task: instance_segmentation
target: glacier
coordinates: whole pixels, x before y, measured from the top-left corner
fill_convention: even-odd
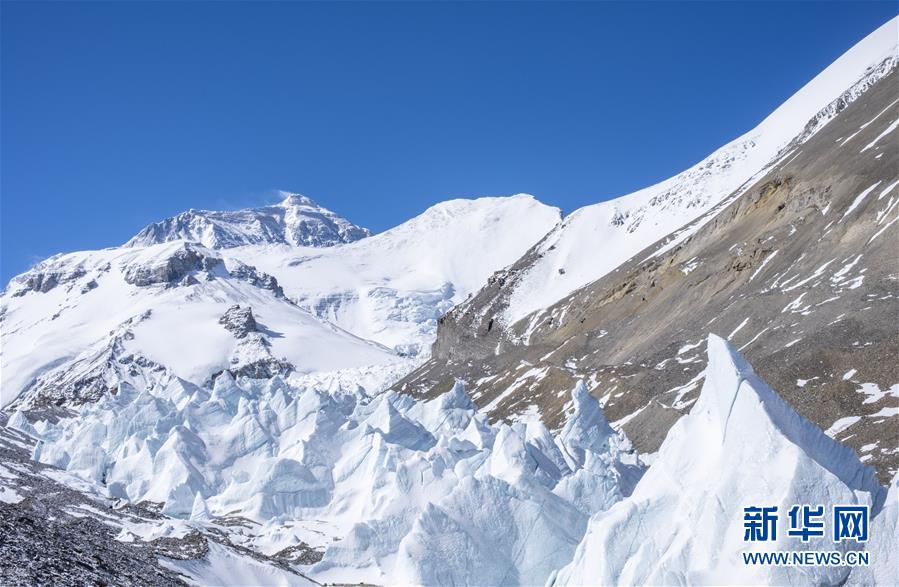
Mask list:
[[[559,571],[550,582],[555,585],[620,584],[774,584],[778,585],[843,584],[852,568],[819,566],[790,567],[743,564],[742,552],[862,549],[863,543],[831,543],[829,536],[808,542],[788,537],[782,522],[777,540],[768,542],[745,542],[743,521],[744,507],[777,507],[782,519],[793,504],[825,505],[829,514],[832,504],[869,506],[879,525],[890,509],[882,511],[885,495],[872,469],[862,464],[851,449],[835,441],[788,406],[724,339],[711,334],[708,339],[709,363],[701,394],[689,413],[670,430],[647,473],[640,479],[632,495],[593,517],[571,563]],[[894,560],[884,552],[876,553],[872,563],[894,582],[899,577]],[[896,537],[881,536],[876,547],[889,550]]]
[[[897,576],[890,539],[895,537],[896,481],[889,494],[878,484],[873,470],[790,408],[721,337],[708,336],[709,370],[698,401],[670,432],[659,452],[648,460],[635,453],[624,436],[610,427],[596,401],[581,383],[571,390],[567,423],[555,435],[535,419],[511,424],[489,422],[468,396],[461,381],[442,396],[423,402],[382,388],[370,392],[357,385],[292,385],[278,374],[266,381],[220,374],[209,389],[174,378],[142,391],[123,384],[118,393],[84,405],[74,417],[30,423],[21,412],[14,412],[7,425],[38,440],[33,458],[58,467],[122,501],[157,505],[161,513],[202,532],[227,531],[234,543],[267,555],[292,547],[312,550],[316,556],[296,568],[318,582],[397,584],[732,584],[737,583],[824,584],[888,582]],[[754,505],[777,505],[783,513],[792,503],[861,504],[872,507],[872,567],[851,573],[849,567],[764,567],[743,565],[739,555],[747,550],[813,548],[815,544],[783,539],[767,546],[743,542],[742,508]],[[207,562],[178,563],[202,584],[227,552],[214,547]]]
[[[453,306],[464,301],[484,284],[492,273],[514,262],[561,220],[561,211],[524,193],[511,196],[448,200],[432,206],[419,215],[389,230],[353,243],[323,248],[296,247],[275,243],[269,243],[237,247],[228,251],[229,255],[277,277],[287,296],[312,313],[362,338],[374,341],[407,356],[426,356],[436,335],[437,320]]]
[[[139,391],[124,384],[118,393],[84,405],[75,417],[29,424],[18,411],[7,424],[38,440],[33,457],[101,488],[113,499],[156,505],[161,513],[207,531],[230,527],[229,521],[246,518],[257,523],[239,536],[242,544],[268,555],[299,544],[320,551],[320,560],[302,571],[316,580],[333,582],[537,584],[571,557],[592,513],[611,506],[630,490],[644,468],[626,440],[607,425],[595,399],[579,386],[572,391],[570,424],[555,438],[539,421],[511,425],[488,423],[459,384],[439,398],[424,403],[387,391],[370,395],[365,389],[292,387],[279,376],[266,380],[235,379],[225,371],[209,390],[178,379]],[[450,548],[454,557],[445,560],[437,554]]]

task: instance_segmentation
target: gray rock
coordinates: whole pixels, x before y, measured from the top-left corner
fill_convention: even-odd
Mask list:
[[[899,397],[883,392],[899,382],[899,284],[899,226],[894,222],[899,189],[880,199],[879,195],[898,179],[899,145],[887,137],[865,152],[861,151],[899,117],[899,104],[895,104],[897,73],[893,72],[852,101],[831,105],[839,115],[737,199],[727,198],[700,220],[709,222],[672,250],[653,256],[665,239],[634,256],[612,273],[576,291],[547,309],[505,327],[499,323],[518,275],[526,272],[540,254],[534,249],[510,267],[494,275],[476,295],[441,318],[431,360],[394,386],[398,390],[428,398],[448,390],[457,376],[467,380],[472,394],[482,406],[494,401],[515,382],[516,392],[503,396],[490,416],[505,419],[536,404],[550,428],[562,426],[565,393],[579,379],[590,382],[591,393],[601,398],[610,421],[617,421],[641,452],[655,452],[671,425],[688,410],[697,396],[706,359],[702,343],[709,331],[731,339],[762,376],[799,412],[826,431],[840,418],[859,417],[856,423],[833,435],[851,446],[888,481],[899,466],[899,418],[883,411],[899,406]],[[841,141],[859,130],[850,144],[842,146]],[[877,187],[863,200],[858,197],[876,183]]]

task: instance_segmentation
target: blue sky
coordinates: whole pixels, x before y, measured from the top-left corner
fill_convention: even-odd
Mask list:
[[[277,188],[301,192],[376,232],[390,228],[442,199],[527,192],[566,211],[633,191],[677,173],[750,128],[857,41],[896,14],[896,2],[788,3],[327,3],[19,3],[3,2],[0,17],[0,217],[0,271],[3,283],[38,260],[57,252],[118,245],[149,222],[189,208],[237,208],[271,201]]]

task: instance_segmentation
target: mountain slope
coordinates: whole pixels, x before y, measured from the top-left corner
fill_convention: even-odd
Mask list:
[[[212,249],[224,249],[243,245],[261,243],[279,243],[296,246],[325,247],[351,242],[370,236],[370,231],[355,225],[331,211],[320,206],[307,197],[282,191],[283,199],[280,203],[263,207],[232,211],[191,210],[149,225],[127,242],[125,246],[138,247],[180,240],[193,241]]]
[[[734,193],[684,229],[677,240],[666,237],[595,282],[577,290],[551,306],[504,327],[503,318],[521,275],[534,263],[533,251],[492,278],[487,287],[443,317],[431,361],[396,385],[397,390],[426,395],[442,392],[459,376],[470,382],[473,398],[497,419],[537,409],[551,429],[563,425],[557,393],[583,378],[617,426],[622,427],[640,450],[655,452],[669,427],[691,406],[701,383],[705,361],[701,354],[704,332],[710,329],[739,344],[764,378],[776,386],[799,412],[838,438],[844,438],[888,480],[899,465],[897,426],[899,378],[894,362],[883,359],[899,353],[896,272],[899,147],[894,134],[899,113],[894,64],[884,77],[841,107],[834,117],[750,186]]]
[[[237,376],[264,377],[292,372],[323,372],[399,362],[395,351],[413,355],[432,344],[437,318],[479,286],[488,274],[516,258],[559,220],[559,212],[527,196],[448,201],[391,230],[355,243],[316,247],[280,243],[277,232],[259,232],[258,216],[275,210],[283,216],[292,207],[309,207],[308,201],[290,195],[280,207],[205,214],[200,233],[178,231],[156,234],[163,240],[190,236],[220,247],[219,251],[182,239],[140,247],[147,231],[120,248],[57,255],[12,280],[2,296],[2,406],[27,392],[24,405],[41,406],[92,401],[124,384],[143,389],[174,376],[199,385],[226,368]],[[262,236],[271,241],[263,245],[233,246]],[[274,271],[279,279],[256,268]]]
[[[321,249],[307,249],[275,245],[250,246],[229,250],[230,254],[277,277],[289,297],[315,314],[363,338],[376,341],[403,354],[416,355],[432,343],[438,318],[481,286],[492,272],[514,261],[560,220],[560,210],[545,205],[528,195],[505,197],[450,200],[433,206],[420,215],[388,231],[351,244]]]
[[[551,305],[575,290],[603,276],[640,251],[681,228],[733,194],[745,191],[791,150],[817,133],[845,107],[890,71],[896,62],[897,22],[893,20],[885,24],[852,48],[800,90],[751,131],[719,149],[689,169],[667,180],[625,196],[576,210],[544,238],[504,277],[505,286],[492,302],[491,316],[501,325],[511,325],[531,313]],[[673,239],[669,246],[686,237],[684,232]]]
[[[176,242],[146,247],[131,247],[58,255],[12,281],[3,296],[2,405],[8,404],[24,392],[29,405],[91,402],[124,382],[142,388],[175,376],[198,384],[226,368],[240,375],[263,376],[294,371],[323,371],[396,361],[395,355],[384,348],[362,340],[317,319],[286,299],[275,278],[197,244]]]

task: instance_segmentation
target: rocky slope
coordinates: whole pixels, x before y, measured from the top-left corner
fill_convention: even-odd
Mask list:
[[[609,273],[641,250],[670,235],[669,248],[691,233],[681,229],[729,196],[744,192],[791,150],[822,129],[849,104],[890,71],[897,60],[896,22],[883,25],[853,47],[803,87],[753,129],[713,153],[689,169],[669,179],[631,194],[576,210],[534,247],[523,264],[516,264],[516,272],[506,276],[502,295],[493,308],[492,317],[504,325],[510,325],[534,311],[548,307],[572,292]]]
[[[702,347],[705,333],[713,331],[739,345],[760,372],[799,411],[834,436],[849,443],[888,480],[899,465],[899,373],[890,357],[899,355],[896,255],[899,169],[897,80],[894,57],[869,71],[862,79],[863,93],[852,89],[827,109],[829,121],[806,136],[801,134],[753,184],[736,190],[694,222],[645,249],[603,277],[510,324],[507,319],[523,281],[554,254],[546,239],[512,266],[494,275],[486,287],[442,318],[431,361],[399,383],[396,389],[427,396],[444,391],[458,376],[470,382],[474,399],[497,419],[537,411],[552,428],[563,425],[559,393],[577,379],[585,379],[610,416],[644,452],[656,451],[669,428],[694,403],[703,375]],[[875,70],[879,81],[868,83]]]

